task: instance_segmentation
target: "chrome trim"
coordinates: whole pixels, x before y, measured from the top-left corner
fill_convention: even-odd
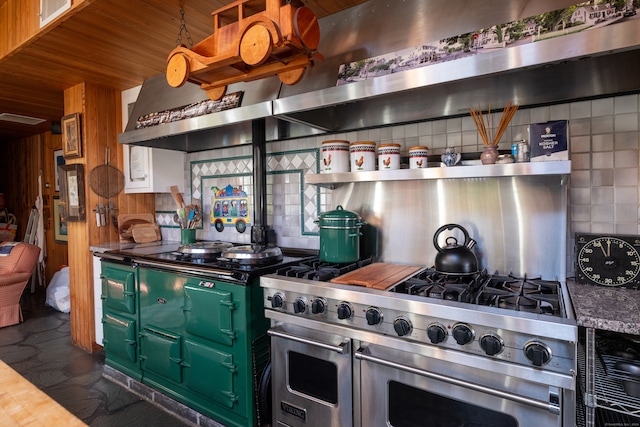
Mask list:
[[[463,381],[443,375],[426,371],[376,357],[365,354],[361,348],[354,353],[355,358],[386,366],[395,369],[399,369],[407,372],[442,381],[461,387],[473,390],[485,394],[490,394],[505,399],[547,410],[555,414],[560,414],[560,410],[559,406],[554,404],[504,392],[484,386],[465,381]]]
[[[505,362],[498,360],[452,350],[432,345],[427,345],[367,331],[357,329],[347,326],[343,326],[291,315],[270,309],[265,309],[265,316],[273,321],[272,325],[290,324],[326,333],[338,335],[411,353],[419,354],[425,357],[461,364],[501,375],[508,376],[564,389],[576,390],[575,373],[564,374]]]
[[[193,266],[185,266],[180,264],[156,262],[143,259],[133,259],[132,262],[140,266],[147,267],[151,267],[168,270],[173,272],[177,272],[209,276],[218,276],[226,279],[233,278],[235,272],[226,270],[221,270],[209,267],[204,268],[200,268]]]
[[[272,328],[267,331],[268,335],[282,338],[313,346],[322,348],[328,350],[333,351],[340,354],[345,354],[347,350],[345,341],[338,346],[336,346],[301,337],[274,329]]]

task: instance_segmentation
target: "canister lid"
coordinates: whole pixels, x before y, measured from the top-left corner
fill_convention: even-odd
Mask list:
[[[430,149],[426,146],[416,146],[409,148],[408,152],[409,151],[414,151],[412,150],[420,151],[424,151]]]
[[[375,147],[376,143],[373,141],[356,141],[358,142],[353,142],[350,144],[351,146],[360,145],[369,145]]]
[[[327,141],[323,141],[322,144],[347,144],[347,146],[350,142],[347,140],[325,140]]]
[[[380,149],[381,148],[400,148],[401,146],[400,144],[394,143],[386,143],[385,144],[381,144],[377,147]]]

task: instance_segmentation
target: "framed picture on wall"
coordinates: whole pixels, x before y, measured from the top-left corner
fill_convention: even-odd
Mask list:
[[[80,113],[75,113],[63,117],[61,122],[63,150],[65,158],[75,158],[82,157],[82,147],[80,123]]]
[[[61,214],[60,205],[61,203],[60,198],[53,198],[53,211],[54,233],[54,239],[56,243],[67,243],[68,241],[67,222],[63,218]]]
[[[82,164],[71,164],[58,167],[60,176],[60,211],[63,221],[72,222],[84,221],[86,217],[84,181],[84,168]]]
[[[64,165],[65,165],[65,160],[62,149],[54,151],[54,191],[59,193],[60,189],[59,172],[58,167]]]

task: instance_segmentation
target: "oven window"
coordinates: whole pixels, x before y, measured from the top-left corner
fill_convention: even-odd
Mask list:
[[[310,396],[335,405],[338,401],[338,381],[337,366],[330,362],[303,354],[291,351],[289,354],[289,362],[288,366],[289,374],[289,384],[292,389]]]
[[[415,427],[429,425],[447,427],[518,427],[518,422],[511,416],[467,403],[451,399],[393,381],[389,381],[389,422],[394,427]]]

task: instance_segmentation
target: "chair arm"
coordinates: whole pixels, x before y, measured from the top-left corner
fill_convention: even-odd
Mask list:
[[[0,276],[0,287],[10,285],[15,283],[24,282],[28,280],[32,275],[32,273],[11,273],[4,275]]]

